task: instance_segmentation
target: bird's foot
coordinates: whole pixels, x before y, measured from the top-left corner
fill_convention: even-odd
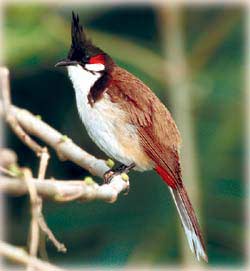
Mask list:
[[[135,164],[133,163],[128,166],[127,166],[123,164],[117,168],[115,169],[111,169],[104,173],[103,180],[104,178],[104,184],[109,184],[114,177],[123,173],[128,174],[131,169],[135,167]],[[130,189],[129,184],[124,194],[126,195],[128,194]]]
[[[111,169],[107,171],[106,171],[103,176],[104,183],[103,181],[104,184],[109,184],[114,176],[115,176],[115,172]]]
[[[135,163],[132,163],[128,166],[127,166],[123,164],[116,169],[115,171],[116,171],[120,174],[124,173],[126,174],[130,173],[128,172],[135,167]]]

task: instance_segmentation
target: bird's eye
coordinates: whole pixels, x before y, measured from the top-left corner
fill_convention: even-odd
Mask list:
[[[85,55],[83,58],[83,62],[89,62],[90,56],[89,55]]]

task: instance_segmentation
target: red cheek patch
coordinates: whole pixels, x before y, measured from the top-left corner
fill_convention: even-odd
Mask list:
[[[105,62],[105,58],[103,54],[98,54],[98,55],[91,57],[89,61],[89,64],[103,64],[104,66]]]

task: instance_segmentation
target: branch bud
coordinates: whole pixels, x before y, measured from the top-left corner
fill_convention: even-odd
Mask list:
[[[90,185],[96,184],[95,183],[92,177],[88,176],[87,177],[86,176],[84,180],[85,184]]]
[[[106,164],[109,168],[113,168],[115,164],[115,162],[111,159],[110,158],[106,160]]]
[[[129,179],[129,178],[127,174],[126,173],[122,173],[121,176],[121,177],[126,183]]]

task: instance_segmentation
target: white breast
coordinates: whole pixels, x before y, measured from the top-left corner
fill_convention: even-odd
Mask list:
[[[135,142],[139,142],[136,137],[137,137],[136,128],[130,124],[124,125],[125,113],[118,106],[111,102],[107,94],[104,94],[104,97],[98,101],[91,107],[88,101],[87,95],[88,95],[90,89],[101,76],[99,72],[90,73],[78,66],[69,66],[68,69],[69,76],[72,81],[75,91],[78,111],[89,135],[96,144],[109,156],[119,161],[124,164],[128,165],[134,162],[134,157],[128,155],[121,145],[118,134],[121,134],[129,140]],[[134,144],[135,149],[140,147]]]

